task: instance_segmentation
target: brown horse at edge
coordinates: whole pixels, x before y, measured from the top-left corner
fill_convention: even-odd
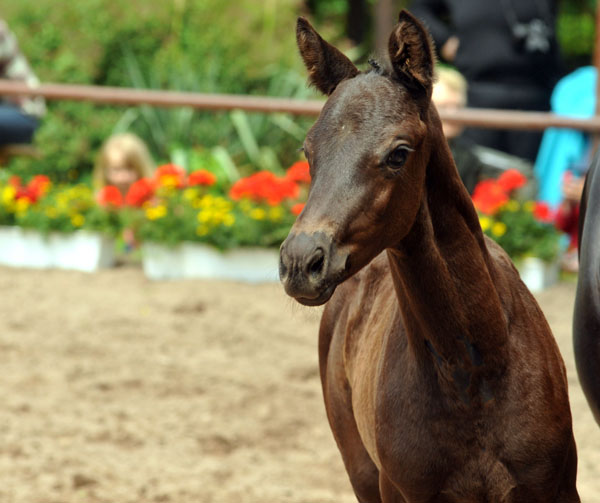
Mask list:
[[[503,250],[483,236],[475,210],[457,172],[431,98],[435,57],[429,35],[414,17],[404,10],[389,40],[390,68],[361,72],[342,53],[322,39],[306,19],[298,19],[297,41],[312,84],[330,97],[303,144],[313,177],[308,201],[281,248],[280,277],[287,293],[304,305],[326,305],[322,318],[319,337],[320,372],[328,418],[356,495],[361,503],[388,503],[579,502],[576,484],[577,455],[572,430],[565,368],[550,329],[540,309]]]

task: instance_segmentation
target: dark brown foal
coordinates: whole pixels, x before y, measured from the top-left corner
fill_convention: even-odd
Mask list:
[[[567,390],[565,368],[547,322],[504,251],[483,236],[473,204],[459,178],[431,100],[434,58],[429,36],[419,22],[404,10],[389,40],[390,69],[361,73],[345,56],[322,39],[305,19],[298,19],[297,41],[312,83],[330,97],[306,138],[304,149],[311,166],[312,183],[307,204],[281,248],[280,276],[287,293],[306,306],[327,303],[321,322],[319,346],[321,378],[329,421],[358,500],[362,503],[481,502],[579,502],[575,485],[577,460]]]

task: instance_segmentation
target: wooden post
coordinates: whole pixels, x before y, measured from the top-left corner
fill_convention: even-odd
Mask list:
[[[394,12],[393,1],[391,0],[378,0],[375,7],[375,40],[376,52],[378,56],[382,56],[386,53],[388,45],[388,37],[394,27],[397,20]]]

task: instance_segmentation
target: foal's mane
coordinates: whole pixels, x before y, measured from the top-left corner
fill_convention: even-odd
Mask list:
[[[419,92],[423,91],[422,87],[416,85],[412,82],[407,80],[404,75],[399,75],[393,68],[390,61],[387,58],[382,61],[376,59],[372,57],[367,60],[370,67],[364,74],[375,74],[389,79],[401,85],[414,92]]]

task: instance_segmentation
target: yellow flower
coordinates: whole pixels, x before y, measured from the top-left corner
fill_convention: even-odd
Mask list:
[[[520,206],[518,202],[514,200],[511,200],[507,202],[504,207],[507,211],[512,212],[517,212]]]
[[[228,214],[224,216],[223,221],[223,222],[226,227],[232,227],[235,222],[235,218],[232,214]]]
[[[263,220],[265,219],[267,214],[265,210],[261,208],[256,208],[252,210],[251,210],[249,214],[252,219],[257,220]]]
[[[198,196],[198,190],[194,188],[188,188],[184,190],[183,194],[183,198],[188,201],[194,201]]]
[[[8,205],[13,202],[14,199],[16,194],[16,189],[12,186],[6,186],[2,191],[2,201],[4,205]]]
[[[281,207],[277,206],[270,208],[268,214],[269,219],[276,222],[280,220],[282,220],[281,219],[283,215],[283,211]]]
[[[200,203],[200,207],[204,208],[208,208],[214,205],[215,198],[212,195],[208,194],[201,198]]]
[[[240,201],[239,205],[241,209],[244,213],[249,213],[252,209],[253,208],[251,203],[249,200],[245,199],[241,200],[243,201]]]
[[[481,227],[484,232],[489,229],[492,224],[492,220],[488,217],[484,216],[481,216],[479,220],[480,222]]]
[[[67,195],[63,193],[64,194],[58,194],[56,198],[56,204],[58,209],[61,210],[66,210],[68,207],[69,203],[69,199]]]
[[[58,215],[58,213],[56,209],[54,208],[46,208],[45,212],[44,212],[47,217],[53,219],[57,217]]]
[[[203,210],[198,213],[197,218],[200,223],[204,223],[205,224],[212,220],[212,210]]]
[[[204,236],[208,234],[210,229],[209,228],[208,226],[204,225],[199,225],[196,229],[196,234],[199,236]]]
[[[19,198],[16,203],[16,212],[19,213],[25,213],[29,207],[30,203],[29,199],[22,197],[24,198]]]
[[[75,214],[70,219],[73,226],[77,227],[81,227],[84,223],[85,222],[85,218],[83,215],[79,214]]]
[[[180,180],[179,176],[175,175],[162,175],[159,180],[161,185],[165,187],[173,187],[173,188],[178,186]]]
[[[165,206],[161,205],[159,205],[155,207],[150,207],[145,210],[146,217],[150,220],[156,220],[162,218],[167,215],[167,210]]]
[[[528,212],[533,212],[533,211],[535,207],[535,202],[533,201],[525,201],[527,202],[523,203],[523,208]]]
[[[497,222],[492,226],[491,230],[492,234],[497,237],[500,237],[506,233],[507,227],[503,222]]]

